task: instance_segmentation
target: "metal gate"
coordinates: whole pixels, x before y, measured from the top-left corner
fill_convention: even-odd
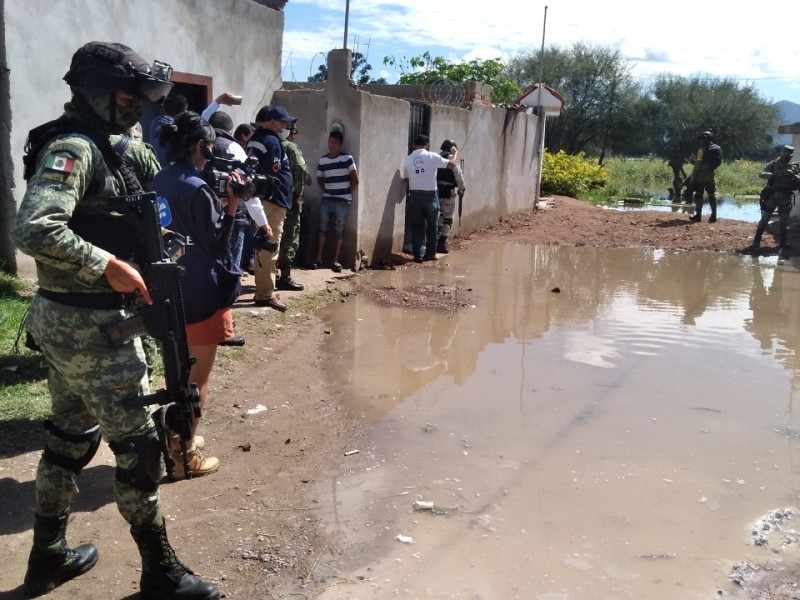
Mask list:
[[[422,134],[430,136],[431,118],[431,107],[429,103],[415,100],[410,100],[411,107],[409,125],[408,152],[411,153],[414,149],[413,143],[415,138]]]

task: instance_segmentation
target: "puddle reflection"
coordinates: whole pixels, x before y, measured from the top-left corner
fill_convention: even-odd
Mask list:
[[[597,598],[704,599],[725,588],[733,562],[781,559],[748,539],[752,523],[773,508],[796,505],[796,430],[793,406],[796,383],[800,276],[795,266],[768,259],[699,253],[485,244],[450,254],[444,267],[374,273],[361,279],[364,285],[407,287],[438,284],[456,285],[475,307],[454,312],[380,307],[364,295],[326,311],[332,333],[329,347],[336,356],[326,367],[348,392],[347,408],[371,425],[358,453],[343,459],[343,472],[316,490],[328,528],[345,542],[341,562],[319,570],[332,586],[318,598],[520,598],[542,600]],[[436,511],[413,511],[414,500],[432,501]],[[411,545],[395,539],[399,535],[414,539]]]

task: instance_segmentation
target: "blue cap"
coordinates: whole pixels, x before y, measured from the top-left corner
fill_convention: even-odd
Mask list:
[[[274,106],[267,112],[265,120],[279,120],[288,122],[292,122],[296,121],[296,117],[290,116],[286,109],[280,106]]]

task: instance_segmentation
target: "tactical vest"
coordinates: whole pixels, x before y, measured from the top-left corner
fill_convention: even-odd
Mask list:
[[[108,137],[98,130],[63,115],[57,119],[36,127],[29,132],[23,159],[25,180],[29,182],[35,173],[38,156],[52,139],[61,136],[73,134],[85,136],[100,150],[106,165],[112,173],[117,173],[125,183],[127,193],[139,193],[143,191],[133,169],[111,145]],[[79,202],[67,225],[75,234],[90,243],[122,259],[135,261],[142,266],[143,246],[137,236],[137,228],[126,218],[113,216],[109,214],[93,214],[82,211]],[[94,179],[86,191],[86,195],[91,195],[96,184]]]
[[[797,191],[800,186],[800,170],[795,163],[788,162],[783,165],[776,163],[776,170],[770,179],[770,183],[775,187],[776,191],[788,194],[792,192]]]
[[[457,184],[454,170],[449,168],[437,168],[437,188],[439,197],[449,197],[453,195],[453,191]],[[442,154],[443,157],[449,159],[449,155]]]

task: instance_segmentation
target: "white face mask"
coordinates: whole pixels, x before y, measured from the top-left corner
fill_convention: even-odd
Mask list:
[[[290,130],[288,129],[282,129],[280,134],[280,138],[283,140],[287,139],[290,134]]]

